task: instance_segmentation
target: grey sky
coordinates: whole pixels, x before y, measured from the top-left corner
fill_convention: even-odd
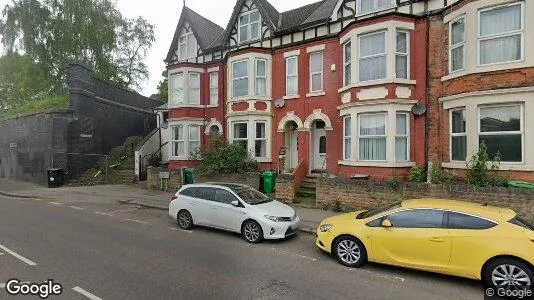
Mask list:
[[[183,0],[117,0],[118,8],[124,16],[132,18],[140,15],[156,26],[155,33],[156,41],[148,55],[146,60],[150,73],[150,78],[143,86],[142,95],[149,96],[156,92],[157,85],[161,78],[161,74],[165,67],[163,60],[166,56],[182,9]],[[201,15],[213,21],[225,29],[237,0],[186,0],[186,5]],[[299,7],[310,3],[317,2],[317,0],[269,0],[272,5],[280,11],[284,11]],[[9,0],[0,0],[0,12],[6,4],[12,2]]]

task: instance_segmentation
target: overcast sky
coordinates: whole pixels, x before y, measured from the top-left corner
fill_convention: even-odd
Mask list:
[[[155,33],[156,41],[148,55],[146,60],[150,73],[150,79],[142,86],[143,90],[140,92],[147,97],[156,92],[157,85],[161,78],[161,74],[165,67],[164,60],[168,51],[183,5],[183,0],[117,0],[118,8],[125,17],[133,18],[139,16],[143,17],[156,26]],[[201,15],[211,20],[222,27],[226,28],[227,23],[237,0],[186,0],[186,5]],[[317,0],[269,0],[271,4],[281,12],[302,6],[310,3],[317,2]],[[0,0],[0,12],[7,3],[11,3],[11,0]]]

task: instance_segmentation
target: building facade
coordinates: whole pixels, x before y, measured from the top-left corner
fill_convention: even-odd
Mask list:
[[[528,171],[534,156],[527,153],[534,150],[534,137],[524,135],[532,122],[523,116],[531,110],[527,100],[533,80],[533,53],[528,53],[533,23],[525,22],[526,16],[534,14],[534,4],[524,1],[470,0],[432,0],[420,1],[398,0],[324,0],[289,11],[279,12],[266,0],[238,0],[225,30],[184,6],[166,61],[169,77],[169,102],[159,109],[164,158],[172,169],[193,166],[198,162],[190,160],[190,151],[207,145],[211,134],[219,133],[231,142],[243,145],[265,168],[283,171],[305,168],[307,172],[324,171],[345,177],[368,175],[373,179],[383,180],[393,177],[406,178],[414,165],[424,166],[439,159],[445,168],[461,171],[469,154],[478,148],[478,139],[484,139],[492,152],[499,149],[509,170]],[[480,113],[485,119],[488,134],[478,132],[476,127]],[[506,158],[514,161],[509,167]],[[497,148],[504,143],[508,148]]]

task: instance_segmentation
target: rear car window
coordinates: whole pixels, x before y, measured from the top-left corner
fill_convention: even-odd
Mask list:
[[[516,225],[529,230],[534,231],[534,226],[530,224],[524,220],[518,217],[514,218],[509,221],[508,222],[512,224]]]
[[[186,188],[179,192],[180,195],[189,196],[189,197],[193,197],[194,193],[195,193],[196,189],[195,187],[189,187],[191,188]]]
[[[498,225],[494,222],[477,217],[460,213],[452,212],[448,212],[448,228],[453,229],[466,229],[479,230],[488,229]]]

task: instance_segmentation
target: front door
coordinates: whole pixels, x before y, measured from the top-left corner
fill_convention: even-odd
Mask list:
[[[316,121],[313,130],[313,135],[312,139],[313,143],[312,147],[313,157],[312,170],[326,170],[326,151],[327,145],[325,125],[324,121]]]
[[[296,168],[298,164],[298,130],[288,129],[286,140],[287,144],[287,164],[286,168],[292,170]]]
[[[416,209],[392,213],[386,217],[391,223],[393,227],[372,227],[371,232],[372,245],[374,255],[377,262],[414,268],[435,271],[443,270],[448,266],[451,255],[451,238],[448,229],[443,227],[444,212],[439,210],[427,209]]]

